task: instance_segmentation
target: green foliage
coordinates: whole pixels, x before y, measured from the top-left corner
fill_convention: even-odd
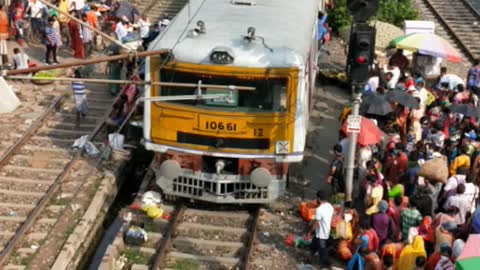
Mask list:
[[[397,26],[402,26],[402,23],[406,20],[415,20],[418,15],[417,11],[412,6],[410,0],[381,0],[379,10],[376,17],[379,21],[387,22],[393,24]]]
[[[124,251],[123,250],[123,255],[127,260],[129,264],[136,264],[147,265],[149,261],[150,257],[150,256],[140,251],[139,248],[133,247],[126,247]]]
[[[174,262],[176,263],[172,266],[172,269],[179,270],[195,270],[199,269],[199,263],[193,260],[178,260]]]
[[[346,5],[347,0],[334,0],[334,9],[330,10],[328,13],[328,18],[327,20],[334,33],[338,33],[340,28],[347,26],[351,24],[351,17]]]
[[[403,22],[406,20],[415,20],[419,14],[417,12],[411,4],[411,0],[380,0],[379,10],[375,19],[395,25],[401,27]],[[351,24],[351,17],[346,5],[347,0],[334,0],[334,9],[328,13],[328,19],[329,25],[332,29],[334,33],[339,33],[340,28],[345,27]]]

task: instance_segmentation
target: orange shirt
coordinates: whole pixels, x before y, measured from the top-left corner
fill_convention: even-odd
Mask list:
[[[93,28],[97,29],[97,20],[96,11],[90,10],[92,11],[87,12],[87,20]]]
[[[8,39],[8,32],[9,34],[8,28],[9,26],[7,14],[3,11],[0,11],[0,39]]]

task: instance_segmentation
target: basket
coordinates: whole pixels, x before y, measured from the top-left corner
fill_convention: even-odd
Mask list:
[[[52,80],[38,80],[32,79],[31,82],[36,85],[45,85],[52,84],[55,82]]]

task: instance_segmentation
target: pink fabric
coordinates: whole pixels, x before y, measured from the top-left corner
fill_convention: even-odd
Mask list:
[[[480,245],[480,234],[470,234],[463,250],[457,259],[457,261],[464,259],[475,257],[480,257],[480,249],[478,248]]]

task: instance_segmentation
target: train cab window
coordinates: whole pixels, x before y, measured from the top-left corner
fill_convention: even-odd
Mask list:
[[[232,77],[186,73],[170,70],[163,70],[160,74],[160,81],[164,82],[187,83],[192,83],[196,84],[200,81],[204,84],[247,86],[256,88],[254,91],[234,91],[234,102],[229,104],[220,101],[210,100],[203,100],[197,101],[193,100],[181,101],[171,101],[173,102],[188,105],[212,108],[218,108],[219,110],[242,111],[249,111],[256,112],[266,111],[285,112],[287,109],[287,79],[261,79],[257,78],[251,79],[243,79]],[[195,94],[196,88],[168,87],[159,87],[159,96],[190,95]],[[226,93],[226,91],[213,91],[205,88],[203,94]]]

